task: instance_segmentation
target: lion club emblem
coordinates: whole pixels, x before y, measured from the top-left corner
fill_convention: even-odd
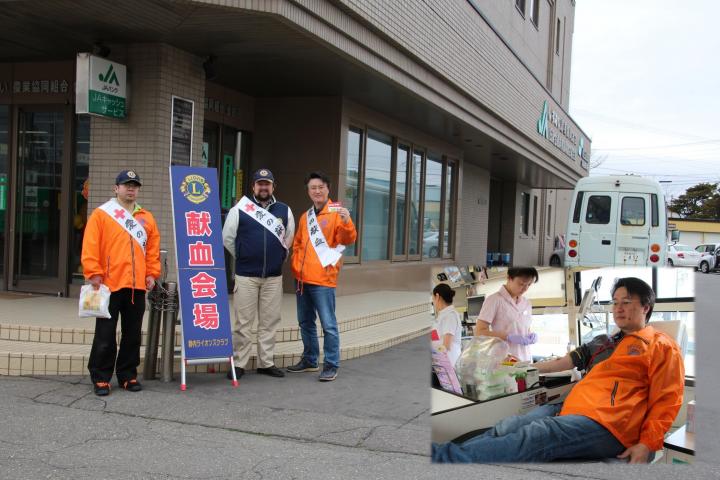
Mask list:
[[[180,185],[180,191],[183,195],[186,198],[191,202],[197,204],[201,203],[207,199],[211,191],[209,184],[205,180],[201,175],[187,175],[184,180]]]
[[[262,169],[264,170],[260,170],[259,175],[263,177],[269,176],[267,175],[269,174],[268,170]]]
[[[127,174],[128,177],[133,179],[136,178],[137,175],[136,174],[134,171],[128,171]]]

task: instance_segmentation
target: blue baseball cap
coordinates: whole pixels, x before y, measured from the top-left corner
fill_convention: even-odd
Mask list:
[[[135,171],[131,170],[124,170],[119,173],[116,178],[116,185],[119,185],[132,182],[137,183],[140,187],[142,184],[139,175]]]
[[[253,176],[253,183],[257,182],[262,180],[267,181],[274,183],[274,179],[273,175],[271,171],[263,168],[256,171]]]

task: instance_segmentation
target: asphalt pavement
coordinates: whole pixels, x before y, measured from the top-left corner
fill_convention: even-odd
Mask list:
[[[429,460],[430,434],[429,356],[426,338],[419,338],[377,353],[342,363],[336,382],[318,383],[316,373],[290,373],[283,380],[248,372],[234,390],[223,374],[189,374],[187,391],[181,393],[178,382],[147,381],[143,392],[133,393],[114,388],[109,397],[94,396],[88,377],[0,377],[0,479],[72,478],[133,479],[376,479],[466,477],[470,479],[612,479],[632,477],[636,479],[687,478],[720,478],[720,467],[705,463],[689,467],[655,465],[638,467],[602,464],[488,465],[432,465]]]

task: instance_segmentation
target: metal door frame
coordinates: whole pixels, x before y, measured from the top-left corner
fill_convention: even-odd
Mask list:
[[[5,284],[8,290],[50,294],[56,294],[60,296],[67,296],[68,290],[69,215],[70,195],[74,148],[74,123],[72,106],[54,105],[12,105],[11,136],[11,156],[9,174],[8,225],[9,225]],[[58,272],[57,277],[48,279],[46,283],[41,283],[39,287],[16,280],[16,252],[17,246],[16,229],[18,193],[19,148],[22,143],[20,137],[20,111],[31,113],[44,112],[59,112],[63,114],[64,129],[63,136],[63,155],[59,205],[60,215],[60,225],[58,249]]]

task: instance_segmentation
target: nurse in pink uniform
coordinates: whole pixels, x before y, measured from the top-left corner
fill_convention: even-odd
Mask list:
[[[523,295],[533,283],[537,282],[539,277],[536,269],[531,267],[513,267],[508,269],[507,281],[498,292],[487,297],[478,316],[475,331],[475,336],[487,336],[496,337],[506,341],[510,346],[509,353],[521,360],[531,362],[532,358],[529,345],[537,343],[537,335],[529,330],[532,317],[532,305]]]

